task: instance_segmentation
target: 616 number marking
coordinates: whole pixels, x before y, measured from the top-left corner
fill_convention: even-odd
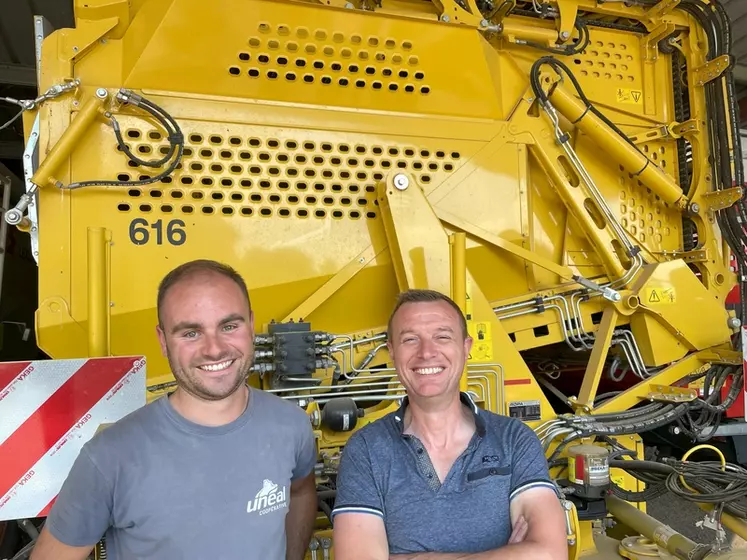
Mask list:
[[[164,234],[163,220],[160,219],[150,225],[145,218],[137,218],[131,221],[129,228],[129,236],[132,243],[136,245],[146,245],[151,239],[151,231],[147,228],[154,229],[156,245],[163,245]],[[185,224],[182,220],[176,219],[168,222],[165,229],[166,239],[169,244],[178,246],[184,244],[186,240],[186,231],[183,229]]]

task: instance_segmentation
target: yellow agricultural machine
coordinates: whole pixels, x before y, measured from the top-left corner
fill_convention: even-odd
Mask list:
[[[26,113],[27,192],[4,219],[29,234],[39,269],[37,344],[52,358],[145,355],[149,400],[175,385],[154,334],[156,284],[176,264],[199,257],[221,260],[239,269],[249,284],[259,331],[251,384],[303,406],[317,433],[320,514],[308,559],[335,557],[327,514],[334,501],[335,475],[345,443],[353,431],[395,409],[403,395],[385,349],[386,322],[399,290],[425,286],[451,295],[464,308],[475,343],[462,384],[482,407],[526,421],[542,440],[566,510],[569,558],[736,558],[722,527],[745,537],[747,456],[730,436],[745,433],[742,335],[747,299],[727,306],[727,298],[747,272],[743,174],[730,51],[730,26],[722,6],[714,0],[329,0],[316,2],[249,0],[75,0],[76,27],[48,32],[38,23],[40,95]],[[695,543],[646,514],[646,502],[668,491],[702,507],[706,525],[714,528],[710,542]]]

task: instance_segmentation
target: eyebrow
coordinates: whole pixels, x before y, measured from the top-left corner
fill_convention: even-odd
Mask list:
[[[183,321],[175,325],[171,330],[172,334],[185,330],[201,329],[203,325],[199,323],[187,321]],[[231,322],[245,322],[245,318],[241,314],[235,313],[227,316],[219,322],[219,326],[221,326]]]
[[[442,331],[455,332],[453,331],[455,330],[448,326],[442,326],[435,329],[438,331]],[[405,334],[411,334],[415,332],[413,329],[403,329],[399,331],[399,336],[401,336]]]

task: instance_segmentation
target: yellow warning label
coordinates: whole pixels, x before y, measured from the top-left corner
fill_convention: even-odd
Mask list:
[[[647,288],[644,292],[644,303],[652,305],[665,304],[672,304],[676,303],[676,293],[674,288],[670,287],[665,288],[661,287],[656,288]]]
[[[469,360],[481,362],[489,362],[493,361],[493,347],[491,327],[490,323],[486,322],[470,322],[468,324],[468,331],[473,340],[472,348],[470,353]]]
[[[468,321],[472,319],[473,309],[473,301],[470,295],[469,290],[466,295],[466,301],[465,312],[466,318]]]
[[[634,90],[623,88],[617,88],[616,93],[616,99],[618,103],[622,103],[638,105],[642,104],[642,90]]]

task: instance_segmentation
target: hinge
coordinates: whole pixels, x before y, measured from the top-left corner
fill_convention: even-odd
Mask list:
[[[743,195],[743,189],[740,187],[733,187],[731,188],[705,193],[702,197],[708,211],[715,211],[730,207],[737,201],[741,199]]]
[[[711,81],[719,77],[731,64],[731,56],[727,54],[714,59],[703,65],[693,70],[692,75],[694,83],[699,86],[702,86]]]

